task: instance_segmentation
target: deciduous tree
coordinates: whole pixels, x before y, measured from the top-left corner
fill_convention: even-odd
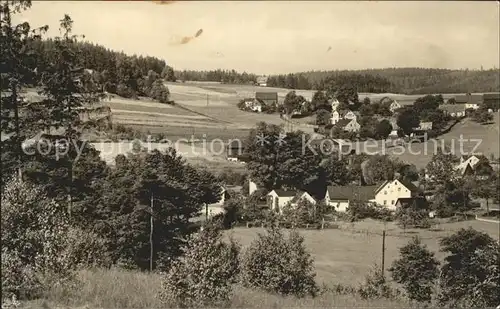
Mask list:
[[[408,244],[400,248],[400,257],[394,261],[390,269],[393,279],[400,284],[402,284],[409,298],[421,302],[430,302],[432,295],[433,285],[439,275],[439,263],[432,252],[430,252],[424,244],[423,245],[418,237],[414,237]]]

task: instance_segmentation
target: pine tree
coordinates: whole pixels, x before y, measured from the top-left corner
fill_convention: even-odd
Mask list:
[[[44,99],[32,105],[32,109],[37,111],[35,118],[39,129],[45,132],[42,136],[50,149],[46,155],[38,153],[33,159],[48,162],[48,166],[61,170],[57,175],[60,183],[65,185],[69,211],[71,212],[73,204],[74,184],[73,168],[78,156],[78,151],[82,146],[82,134],[85,130],[98,127],[100,118],[91,116],[101,114],[109,109],[98,104],[103,94],[84,68],[78,66],[80,54],[76,45],[78,37],[71,34],[74,21],[66,14],[60,22],[60,26],[63,36],[55,39],[53,49],[46,51],[48,53],[47,62],[38,65],[43,68],[41,80],[42,88],[40,92]],[[40,172],[32,168],[30,172],[32,177]]]
[[[26,102],[21,93],[21,89],[34,82],[36,73],[35,66],[35,58],[29,46],[34,41],[40,39],[40,34],[48,28],[31,29],[29,23],[13,24],[12,16],[30,8],[32,2],[28,1],[13,2],[9,1],[2,1],[0,5],[1,19],[0,35],[1,47],[0,69],[1,111],[1,132],[10,138],[2,142],[2,180],[10,176],[16,168],[19,179],[21,179],[24,158],[22,144],[26,136],[29,122],[25,113]]]

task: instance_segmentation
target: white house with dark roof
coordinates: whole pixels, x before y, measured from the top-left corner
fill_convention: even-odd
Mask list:
[[[296,207],[300,202],[305,201],[313,205],[317,204],[316,203],[316,200],[307,192],[300,192],[295,195],[295,196],[290,202],[292,207]]]
[[[367,202],[373,199],[375,189],[377,189],[377,186],[353,186],[328,186],[325,195],[324,200],[325,204],[333,208],[338,212],[346,212],[349,206],[352,201],[360,201]]]
[[[396,100],[393,100],[389,107],[389,110],[393,113],[398,109],[402,107]]]
[[[284,207],[294,199],[298,192],[294,191],[289,191],[278,189],[274,189],[276,190],[273,190],[267,194],[267,204],[271,210],[272,210],[278,213],[282,213],[283,207]]]
[[[356,119],[342,119],[335,124],[335,126],[343,130],[343,131],[352,132],[358,132],[360,129],[360,125],[357,121]]]
[[[403,198],[411,198],[417,196],[420,191],[416,185],[406,180],[397,179],[395,180],[386,181],[379,186],[375,191],[374,197],[373,201],[379,205],[384,206],[391,210],[396,210],[396,203],[398,199]]]
[[[270,209],[280,214],[283,212],[283,208],[289,205],[292,207],[296,207],[302,201],[306,201],[314,206],[316,204],[316,200],[307,192],[301,191],[288,191],[279,189],[275,189],[267,194],[268,205]]]

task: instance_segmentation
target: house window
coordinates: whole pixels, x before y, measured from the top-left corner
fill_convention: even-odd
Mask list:
[[[383,203],[384,206],[387,205],[387,200],[384,200]]]
[[[387,191],[384,191],[384,195],[387,195]]]
[[[398,187],[398,191],[401,191],[401,189],[402,188]]]
[[[392,199],[391,204],[394,205],[395,201],[393,200]]]

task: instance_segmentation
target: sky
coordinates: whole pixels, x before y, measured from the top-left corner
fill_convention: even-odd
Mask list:
[[[177,70],[233,69],[259,74],[271,74],[318,70],[355,69],[397,67],[467,68],[472,69],[500,67],[499,37],[500,7],[496,1],[467,2],[463,1],[420,2],[400,1],[233,1],[174,1],[162,5],[149,1],[35,1],[31,9],[18,16],[19,20],[29,21],[32,26],[49,25],[48,37],[58,35],[58,21],[67,13],[74,21],[74,34],[84,34],[86,40],[126,53],[159,57]]]

